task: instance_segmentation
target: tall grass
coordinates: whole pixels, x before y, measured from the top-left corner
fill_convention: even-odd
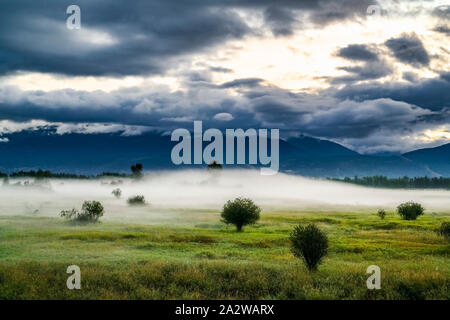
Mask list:
[[[26,216],[18,217],[0,217],[0,299],[450,299],[450,248],[447,241],[435,233],[435,229],[449,216],[444,214],[434,217],[425,216],[416,221],[404,221],[390,212],[384,221],[373,215],[363,213],[303,212],[267,212],[258,224],[249,227],[242,233],[236,233],[233,228],[216,222],[206,222],[200,227],[146,226],[105,222],[81,227],[71,225],[57,219]],[[310,274],[301,262],[292,255],[289,249],[289,233],[298,223],[317,223],[329,236],[329,253],[316,273]],[[373,264],[380,266],[382,274],[381,290],[369,291],[366,286],[366,268]],[[78,264],[81,269],[81,290],[66,289],[67,265]]]

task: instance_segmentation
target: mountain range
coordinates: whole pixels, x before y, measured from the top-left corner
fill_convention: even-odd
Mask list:
[[[176,142],[170,141],[170,136],[149,132],[133,136],[124,136],[119,133],[97,134],[86,134],[74,133],[59,135],[52,129],[40,129],[42,130],[24,131],[2,135],[4,142],[0,143],[0,171],[8,173],[20,170],[35,170],[39,168],[56,172],[65,172],[81,174],[97,174],[103,172],[128,172],[131,164],[141,162],[146,170],[170,170],[184,168],[186,166],[175,166],[171,160],[171,151]],[[334,142],[304,136],[280,140],[280,171],[307,176],[340,178],[345,177],[382,175],[390,177],[411,176],[450,176],[450,143],[436,148],[422,149],[399,155],[362,155]]]

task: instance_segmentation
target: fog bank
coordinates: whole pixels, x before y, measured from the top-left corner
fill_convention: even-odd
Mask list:
[[[84,200],[99,200],[105,207],[105,215],[103,219],[119,221],[139,220],[143,222],[155,222],[175,219],[181,223],[185,219],[191,219],[193,212],[197,211],[199,220],[213,214],[212,210],[218,212],[227,200],[240,196],[249,197],[266,210],[352,210],[384,208],[393,210],[400,203],[411,200],[422,203],[428,211],[450,211],[450,191],[442,190],[422,190],[376,189],[323,180],[313,179],[279,173],[274,176],[261,176],[257,170],[226,170],[218,171],[196,170],[157,172],[147,174],[139,180],[113,178],[98,180],[72,180],[50,179],[40,187],[26,186],[1,186],[0,191],[0,215],[29,214],[33,215],[56,216],[62,209],[80,208]],[[144,207],[129,207],[125,200],[132,195],[144,195],[148,205]],[[122,198],[116,199],[111,193],[114,188],[122,189]],[[11,184],[28,180],[33,183],[33,179],[9,179]]]

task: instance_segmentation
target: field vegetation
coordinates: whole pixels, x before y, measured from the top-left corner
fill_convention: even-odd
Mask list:
[[[235,227],[220,222],[220,211],[210,211],[196,222],[197,210],[185,210],[186,220],[195,224],[177,225],[149,225],[106,222],[78,226],[59,218],[28,216],[0,216],[0,299],[450,299],[450,246],[447,239],[436,232],[450,216],[449,212],[427,212],[416,220],[402,220],[395,211],[387,211],[385,219],[381,220],[375,211],[354,212],[294,211],[263,211],[258,223],[247,226],[243,232],[236,232]],[[290,235],[297,225],[317,225],[328,238],[328,252],[315,272],[310,272],[302,261],[292,255]],[[366,286],[366,270],[369,265],[379,265],[382,273],[381,290],[368,290]],[[81,290],[68,290],[66,286],[66,268],[74,264],[81,268]]]

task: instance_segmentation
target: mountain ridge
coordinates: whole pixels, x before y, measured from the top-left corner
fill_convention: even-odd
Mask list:
[[[125,136],[118,133],[84,134],[79,133],[57,134],[49,128],[45,130],[25,131],[1,135],[5,138],[9,138],[8,142],[0,143],[0,171],[9,173],[13,171],[42,169],[57,172],[67,172],[81,174],[97,174],[104,171],[127,172],[132,163],[142,162],[146,170],[170,170],[183,168],[187,166],[175,166],[170,159],[172,147],[178,143],[170,141],[170,136],[154,132],[149,132],[133,136]],[[340,177],[384,175],[389,177],[416,176],[450,176],[450,143],[436,148],[420,149],[400,155],[387,156],[363,155],[332,141],[305,136],[299,136],[280,141],[280,171],[312,177]]]

